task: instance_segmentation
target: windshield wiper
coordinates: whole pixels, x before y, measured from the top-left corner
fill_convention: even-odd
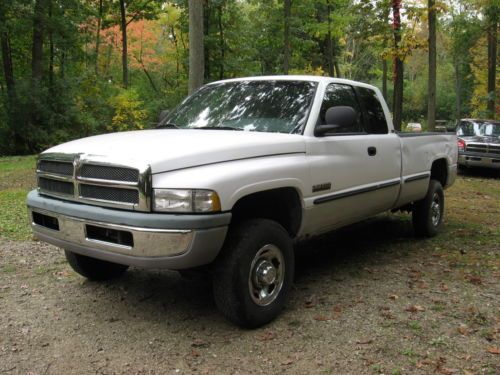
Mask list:
[[[191,129],[198,129],[215,130],[230,130],[243,131],[244,129],[236,127],[226,126],[206,126],[202,127],[195,127]]]
[[[178,129],[180,128],[176,125],[172,123],[163,123],[156,126],[156,129]]]

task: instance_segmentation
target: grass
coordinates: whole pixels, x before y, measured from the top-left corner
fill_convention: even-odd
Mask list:
[[[29,240],[31,237],[31,232],[29,227],[25,201],[28,191],[34,188],[35,182],[34,172],[35,166],[35,156],[19,156],[17,157],[6,157],[0,158],[0,207],[3,207],[0,211],[0,237],[12,240]]]

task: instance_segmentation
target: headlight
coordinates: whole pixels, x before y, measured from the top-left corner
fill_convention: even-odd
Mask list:
[[[221,210],[220,200],[216,192],[209,190],[197,190],[175,189],[154,189],[154,200],[153,207],[154,211],[171,212],[194,212],[198,213],[211,212],[216,212]]]

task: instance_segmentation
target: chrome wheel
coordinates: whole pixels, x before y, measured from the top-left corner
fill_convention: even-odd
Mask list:
[[[266,306],[272,303],[278,296],[283,285],[285,270],[285,265],[283,255],[280,249],[276,245],[267,244],[260,249],[256,254],[251,264],[249,278],[248,282],[250,295],[253,301],[260,306]]]
[[[436,227],[437,226],[439,225],[441,218],[441,210],[440,197],[436,192],[433,196],[431,206],[431,217],[432,225]]]

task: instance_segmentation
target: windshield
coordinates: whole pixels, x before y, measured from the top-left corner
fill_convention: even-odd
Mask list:
[[[486,123],[481,126],[480,130],[480,134],[482,135],[489,136],[500,136],[500,124],[496,123]]]
[[[289,133],[300,133],[305,125],[316,87],[316,83],[307,81],[284,81],[280,80],[270,81],[245,81],[227,82],[205,86],[184,101],[159,124],[172,125],[181,128],[230,129],[251,131]]]
[[[457,129],[457,135],[460,136],[472,136],[479,135],[479,129],[481,124],[479,123],[467,121],[462,121],[464,122],[461,122]]]

